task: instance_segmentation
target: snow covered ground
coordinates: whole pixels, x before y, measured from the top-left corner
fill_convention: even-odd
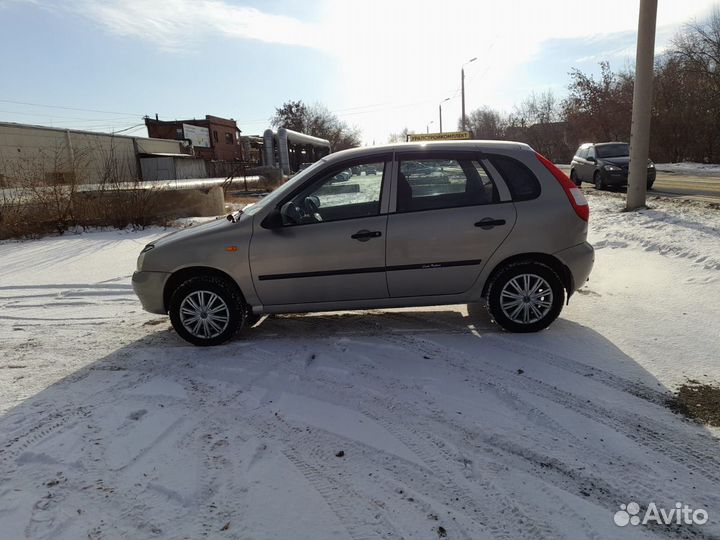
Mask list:
[[[224,347],[193,349],[169,330],[168,319],[142,312],[129,284],[139,248],[165,231],[107,231],[0,244],[0,538],[391,538],[574,538],[717,537],[720,533],[720,459],[718,431],[683,419],[665,408],[665,399],[688,378],[719,384],[720,211],[702,204],[655,199],[651,211],[622,214],[620,194],[591,192],[591,240],[597,248],[596,267],[588,283],[549,330],[535,335],[512,335],[498,331],[482,313],[469,316],[464,306],[273,317]],[[630,501],[672,509],[677,501],[707,511],[711,520],[703,526],[614,525],[613,514]]]
[[[699,176],[709,176],[716,177],[720,176],[720,164],[710,164],[691,162],[681,162],[679,163],[655,163],[656,170],[663,172],[668,172],[686,175]]]

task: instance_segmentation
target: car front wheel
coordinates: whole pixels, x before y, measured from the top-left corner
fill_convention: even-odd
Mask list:
[[[226,280],[212,276],[199,276],[191,278],[184,282],[175,290],[170,299],[169,312],[171,322],[178,335],[190,343],[199,346],[209,346],[221,344],[230,339],[243,325],[247,309],[239,290]]]
[[[596,190],[603,190],[605,186],[603,182],[602,175],[599,171],[595,171],[594,176],[594,183]]]
[[[487,306],[494,321],[506,330],[521,333],[536,332],[546,328],[560,315],[565,297],[565,291],[559,276],[549,267],[541,263],[529,261],[510,264],[498,273],[489,286]]]

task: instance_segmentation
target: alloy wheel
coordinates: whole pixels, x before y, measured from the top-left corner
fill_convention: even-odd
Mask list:
[[[183,300],[180,306],[180,319],[184,328],[193,336],[204,339],[210,339],[218,336],[227,328],[230,318],[230,311],[225,301],[216,293],[205,290],[198,290],[187,295]]]
[[[549,283],[543,278],[535,274],[520,274],[507,282],[500,292],[500,306],[505,316],[512,321],[519,324],[531,324],[540,320],[547,315],[552,308],[553,302],[553,294]]]

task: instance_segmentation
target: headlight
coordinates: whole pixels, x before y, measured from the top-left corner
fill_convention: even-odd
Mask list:
[[[145,253],[151,250],[155,247],[155,245],[151,243],[152,244],[148,244],[142,249],[141,254]]]
[[[605,165],[604,168],[607,171],[620,171],[621,169],[621,168],[614,165]]]
[[[655,166],[653,162],[649,162],[648,167],[649,168],[655,168]]]

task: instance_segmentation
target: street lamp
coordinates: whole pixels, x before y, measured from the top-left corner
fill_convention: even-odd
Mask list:
[[[439,132],[441,133],[443,132],[442,123],[442,104],[450,100],[452,98],[448,97],[440,102],[439,107]]]
[[[473,61],[478,60],[476,56],[465,63],[461,67],[461,85],[462,105],[461,120],[462,130],[465,131],[466,129],[465,103],[465,87],[464,82],[465,78],[464,73],[464,67]]]
[[[434,121],[430,121],[427,125],[426,123],[426,134],[429,134],[429,126],[434,123]]]

